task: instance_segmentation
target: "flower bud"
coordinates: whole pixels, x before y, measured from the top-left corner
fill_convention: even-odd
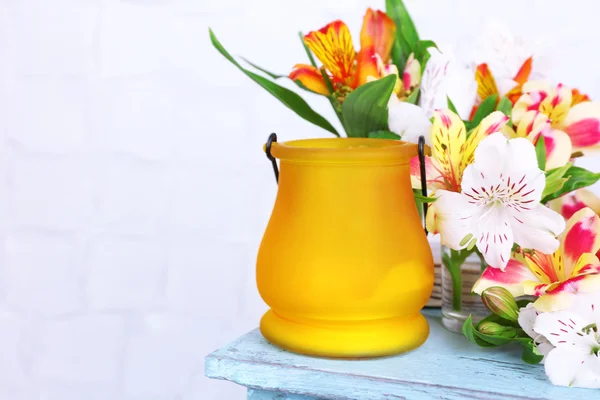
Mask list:
[[[482,300],[487,309],[496,315],[500,316],[500,317],[510,321],[517,321],[518,318],[519,308],[513,296],[507,289],[500,287],[490,287],[481,293]]]
[[[504,326],[494,322],[486,321],[481,323],[478,327],[478,331],[484,334],[496,336],[503,336],[509,338],[515,337],[517,333],[516,328],[509,326]]]
[[[421,78],[421,66],[418,60],[415,59],[413,53],[411,53],[408,58],[402,78],[404,85],[406,91],[411,91],[419,85]]]

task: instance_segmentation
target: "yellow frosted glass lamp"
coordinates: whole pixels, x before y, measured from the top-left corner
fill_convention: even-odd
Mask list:
[[[434,280],[433,258],[414,202],[409,173],[409,160],[417,154],[417,145],[393,140],[354,138],[299,140],[272,144],[269,149],[272,156],[280,160],[279,186],[273,211],[260,246],[257,261],[257,284],[261,296],[271,308],[261,319],[260,330],[268,341],[285,349],[304,354],[333,357],[369,357],[396,354],[416,348],[426,341],[429,330],[428,321],[419,313],[431,294]]]

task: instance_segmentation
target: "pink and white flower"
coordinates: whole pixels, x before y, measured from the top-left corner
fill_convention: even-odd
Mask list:
[[[552,254],[543,254],[553,252],[525,252],[520,260],[512,259],[504,271],[499,271],[493,268],[488,267],[473,287],[473,291],[480,294],[489,287],[500,286],[510,291],[513,296],[533,295],[539,298],[533,303],[536,310],[544,312],[556,311],[570,307],[578,294],[596,291],[600,289],[600,262],[596,254],[600,248],[600,218],[592,209],[584,208],[573,215],[567,222],[567,226],[560,239],[560,248]]]
[[[523,115],[515,126],[515,130],[509,129],[505,129],[509,137],[520,137],[525,138],[535,145],[542,136],[544,139],[546,151],[546,170],[563,166],[570,161],[572,153],[572,146],[570,137],[564,132],[560,130],[552,128],[552,122],[546,114],[536,110],[530,110]]]
[[[428,214],[427,226],[430,232],[441,234],[441,243],[455,250],[476,246],[491,267],[505,269],[510,259],[514,242],[525,248],[551,253],[560,246],[556,236],[563,231],[565,224],[564,219],[556,212],[540,204],[541,197],[545,184],[545,173],[538,168],[534,145],[525,139],[519,138],[509,140],[499,131],[483,139],[476,148],[474,163],[467,166],[463,174],[460,193],[440,189],[436,193],[437,199],[432,205]]]
[[[512,113],[512,119],[515,124],[519,125],[521,121],[529,111],[538,111],[546,115],[550,122],[553,130],[564,132],[569,138],[573,148],[579,150],[600,145],[600,103],[588,101],[587,96],[579,95],[573,90],[561,84],[554,87],[545,82],[526,82],[522,88],[523,94],[515,104]]]

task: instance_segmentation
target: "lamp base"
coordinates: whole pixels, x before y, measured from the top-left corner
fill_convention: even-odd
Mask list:
[[[429,326],[427,320],[419,313],[413,316],[376,320],[346,321],[333,321],[298,319],[293,320],[281,316],[271,309],[261,318],[260,329],[263,336],[271,343],[287,350],[297,353],[315,356],[342,358],[361,358],[393,355],[415,349],[425,342],[429,333]]]

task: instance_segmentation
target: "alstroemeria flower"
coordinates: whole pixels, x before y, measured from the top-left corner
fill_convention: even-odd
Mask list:
[[[478,105],[487,98],[493,95],[498,95],[498,100],[502,97],[506,96],[514,104],[521,95],[521,89],[524,83],[528,80],[531,73],[532,65],[532,58],[530,57],[523,62],[523,63],[514,77],[506,78],[496,81],[487,63],[479,64],[477,67],[475,77],[478,86],[476,103],[473,108],[472,115],[476,112]]]
[[[473,78],[474,67],[462,65],[453,55],[452,49],[448,46],[440,46],[438,43],[438,48],[443,48],[443,54],[435,48],[429,49],[430,57],[425,66],[420,83],[420,87],[419,106],[423,108],[427,117],[430,118],[435,110],[447,107],[449,97],[452,101],[459,115],[463,119],[467,119],[475,102],[477,90],[477,85]]]
[[[433,124],[430,129],[430,134],[432,145],[432,155],[425,158],[427,185],[431,190],[444,189],[456,192],[460,192],[462,178],[466,167],[473,162],[475,150],[483,138],[492,133],[500,131],[508,121],[508,117],[501,112],[497,111],[484,118],[476,130],[467,138],[466,128],[460,117],[449,110],[443,109],[433,113]],[[410,167],[413,187],[420,188],[420,172],[419,161],[416,157],[411,160]]]
[[[561,311],[542,313],[535,320],[533,327],[534,332],[544,337],[554,348],[550,350],[545,359],[545,372],[552,384],[562,386],[589,388],[600,388],[600,291],[591,293],[582,293],[575,296],[572,305],[567,309]]]
[[[546,170],[548,170],[562,166],[569,162],[572,152],[571,140],[567,134],[557,129],[553,129],[550,118],[545,114],[539,111],[532,110],[526,112],[522,117],[516,126],[516,130],[510,129],[505,130],[509,137],[520,137],[525,138],[536,145],[540,137],[544,137],[546,150]]]
[[[431,124],[430,119],[434,114],[434,110],[447,106],[447,96],[451,96],[456,107],[463,110],[466,116],[474,101],[476,88],[470,73],[458,70],[457,62],[448,56],[448,50],[443,54],[434,48],[430,48],[431,56],[426,65],[420,84],[419,106],[400,101],[396,96],[391,96],[388,106],[388,124],[389,130],[401,136],[402,140],[416,143],[420,135],[424,136],[428,146],[432,146]],[[415,157],[411,165],[418,181],[418,161]],[[399,84],[394,90],[397,95],[404,92],[402,80],[398,79]],[[496,113],[493,117],[484,121],[500,121],[508,117],[500,117],[501,113]],[[414,77],[404,78],[409,82],[419,78],[419,74],[414,70]],[[434,181],[439,173],[430,169]],[[431,159],[427,159],[427,163],[431,167]],[[487,125],[492,128],[493,123],[491,122]],[[414,68],[407,65],[407,70]],[[416,180],[415,185],[421,185]],[[415,65],[414,61],[411,65]],[[493,132],[489,131],[485,134]]]
[[[584,99],[584,101],[579,103],[574,102],[573,90],[561,84],[554,88],[543,82],[527,82],[523,87],[523,94],[516,103],[512,112],[512,119],[515,124],[519,124],[528,111],[538,111],[544,114],[549,118],[552,128],[563,132],[569,136],[574,149],[580,149],[600,144],[600,103],[587,101],[581,95],[577,96],[579,100]]]
[[[541,48],[539,40],[527,40],[514,34],[508,27],[496,21],[486,21],[479,39],[475,44],[475,59],[477,66],[475,77],[478,84],[478,95],[476,103],[472,110],[472,117],[481,101],[495,94],[500,98],[506,95],[514,105],[520,95],[522,84],[531,79],[541,79],[546,75],[548,63],[545,59],[547,55],[543,48]]]
[[[437,200],[432,204],[427,216],[427,227],[431,233],[440,233],[441,243],[453,249],[457,250],[476,245],[488,264],[494,268],[504,269],[509,261],[513,244],[517,243],[524,248],[553,252],[558,247],[559,243],[556,237],[564,228],[564,220],[559,214],[540,204],[542,194],[545,184],[545,173],[538,168],[534,146],[527,140],[520,138],[508,140],[501,132],[496,132],[483,139],[475,149],[474,162],[465,168],[460,193],[443,190],[436,191]]]
[[[600,290],[600,262],[596,254],[600,248],[600,219],[592,209],[585,208],[575,213],[567,222],[567,226],[560,239],[560,248],[551,255],[552,251],[532,252],[525,252],[522,261],[514,259],[509,262],[504,272],[488,267],[473,287],[474,292],[481,293],[490,286],[501,286],[507,289],[516,297],[526,295],[531,295],[539,297],[534,304],[535,308],[544,312],[560,310],[570,306],[576,293]],[[546,213],[553,212],[546,208]]]
[[[316,31],[309,32],[304,38],[305,43],[320,61],[332,82],[334,91],[344,88],[353,89],[367,82],[370,76],[377,78],[381,77],[378,70],[377,59],[379,58],[384,64],[388,63],[395,35],[396,28],[393,20],[381,11],[375,11],[369,8],[364,18],[360,38],[361,50],[356,53],[350,32],[346,24],[339,20],[335,21]],[[293,80],[301,82],[304,86],[317,93],[329,95],[329,91],[322,90],[327,87],[319,69],[301,64],[296,66],[289,76]]]

